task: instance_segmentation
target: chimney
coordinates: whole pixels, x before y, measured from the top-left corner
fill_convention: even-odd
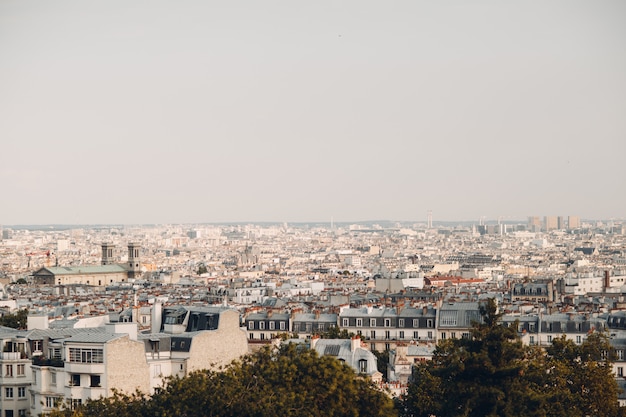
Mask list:
[[[320,312],[319,310],[315,310],[314,312],[314,316],[316,320],[320,318]]]
[[[610,288],[610,272],[609,270],[605,270],[604,273],[604,288],[606,289]]]
[[[162,305],[160,301],[155,301],[152,307],[151,324],[151,333],[159,333],[161,325],[162,319]]]
[[[267,318],[271,318],[273,314],[273,310],[271,309],[270,308],[267,312]]]
[[[423,306],[422,311],[422,312],[424,316],[428,314],[428,307],[427,305]]]
[[[317,343],[320,338],[320,336],[318,335],[313,335],[311,338],[311,349],[315,349],[315,347]]]
[[[351,338],[351,352],[355,352],[357,349],[361,347],[361,338],[357,335],[356,335]]]

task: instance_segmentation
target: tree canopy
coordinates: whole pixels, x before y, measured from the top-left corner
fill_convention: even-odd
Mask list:
[[[474,324],[470,339],[448,339],[440,342],[434,353],[433,360],[417,367],[406,394],[400,402],[401,414],[414,417],[427,416],[492,416],[511,417],[534,416],[538,417],[553,416],[613,416],[626,415],[618,405],[618,388],[611,369],[610,345],[605,334],[591,334],[580,346],[564,337],[556,339],[546,353],[538,347],[524,346],[517,335],[516,328],[502,326],[495,301],[491,299],[481,308],[482,322]]]
[[[295,344],[288,344],[274,350],[267,348],[245,357],[222,370],[216,371],[204,370],[195,372],[183,378],[171,378],[152,397],[141,393],[127,395],[118,393],[111,397],[94,401],[90,401],[77,410],[63,410],[56,412],[56,416],[95,417],[158,416],[164,417],[185,416],[189,417],[198,416],[216,417],[225,416],[288,416],[384,417],[397,415],[392,401],[387,395],[375,387],[369,380],[357,375],[351,368],[332,357],[319,357],[315,351]]]
[[[26,329],[27,327],[28,309],[23,309],[18,311],[15,313],[9,313],[5,314],[0,317],[0,326],[10,327],[16,329]]]

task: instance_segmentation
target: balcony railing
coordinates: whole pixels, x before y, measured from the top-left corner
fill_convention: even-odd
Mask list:
[[[48,359],[42,356],[36,356],[34,357],[33,358],[33,365],[40,366],[49,366],[63,368],[64,366],[64,361],[61,359]]]

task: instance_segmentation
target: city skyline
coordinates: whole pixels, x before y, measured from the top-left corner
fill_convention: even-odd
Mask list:
[[[63,0],[54,3],[9,1],[0,3],[0,111],[3,115],[0,151],[0,224],[138,224],[260,222],[350,222],[378,220],[426,222],[428,209],[434,222],[486,219],[525,220],[529,216],[569,216],[599,220],[626,219],[626,176],[622,167],[626,148],[626,95],[625,2],[618,1],[495,2],[354,2],[199,2],[82,2]]]

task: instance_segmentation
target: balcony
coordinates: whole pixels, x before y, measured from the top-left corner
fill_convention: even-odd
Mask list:
[[[27,357],[25,353],[19,352],[0,352],[0,360],[13,360],[26,359]]]
[[[33,365],[38,366],[50,366],[59,368],[63,368],[64,366],[64,361],[61,359],[48,359],[42,356],[37,356],[33,357]]]

